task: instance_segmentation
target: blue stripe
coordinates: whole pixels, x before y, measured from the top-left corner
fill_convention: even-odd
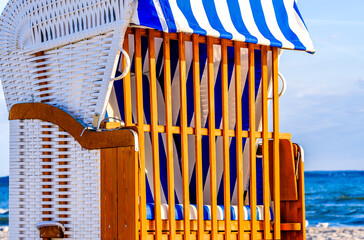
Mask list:
[[[207,35],[207,32],[199,26],[199,25],[192,11],[192,8],[189,0],[177,0],[177,4],[183,14],[187,20],[190,28],[193,30],[193,33],[204,35]]]
[[[139,0],[138,3],[137,10],[138,14],[139,22],[140,25],[150,27],[162,31],[163,29],[158,16],[153,0]]]
[[[283,34],[286,38],[289,41],[293,44],[295,49],[300,50],[306,50],[306,48],[301,42],[297,36],[291,29],[289,26],[288,17],[288,16],[283,0],[275,0],[273,6],[276,14],[276,18],[279,26]]]
[[[269,45],[277,47],[282,47],[282,42],[281,42],[273,36],[269,29],[265,20],[265,18],[263,10],[261,3],[261,1],[251,0],[250,1],[251,8],[255,22],[259,30],[265,38],[267,38],[272,43]]]
[[[294,1],[294,6],[293,7],[296,12],[300,18],[302,22],[306,28],[308,30],[304,20],[303,19],[303,18],[298,8],[296,1]]]
[[[231,39],[233,38],[232,34],[226,31],[223,26],[219,18],[217,13],[216,8],[214,1],[210,0],[202,0],[203,5],[208,19],[212,28],[216,30],[220,33],[220,37],[222,38]]]
[[[239,2],[238,0],[229,0],[231,1],[227,1],[227,3],[229,10],[231,19],[233,24],[237,31],[243,35],[246,39],[245,42],[253,43],[257,43],[258,41],[258,39],[254,36],[250,34],[244,23],[243,19],[241,15],[241,11],[240,7]]]
[[[167,24],[168,28],[168,32],[177,32],[177,28],[175,23],[172,11],[168,0],[159,0],[160,2],[161,7],[164,14],[165,20]]]

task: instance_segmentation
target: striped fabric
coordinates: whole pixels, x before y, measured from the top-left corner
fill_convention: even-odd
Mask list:
[[[175,205],[175,216],[176,220],[183,220],[183,206],[180,204]],[[147,220],[154,220],[154,203],[149,203],[146,208],[147,214]],[[204,205],[203,210],[204,220],[211,220],[211,205]],[[161,211],[161,220],[168,220],[168,210],[169,206],[166,204],[162,204]],[[257,211],[257,220],[264,220],[264,205],[259,205],[256,207]],[[230,208],[231,214],[231,220],[238,220],[238,209],[236,205],[232,205]],[[217,220],[224,220],[224,206],[218,204],[217,209]],[[197,220],[197,209],[196,205],[190,205],[190,220]],[[244,206],[244,220],[251,220],[251,210],[250,206]],[[270,207],[270,220],[273,220],[273,212]]]
[[[171,75],[172,97],[172,109],[173,125],[180,126],[179,79],[178,54],[178,42],[171,39]],[[165,125],[164,83],[162,39],[156,38],[156,63],[158,102],[158,120],[160,125]],[[201,43],[200,47],[201,107],[201,122],[203,127],[208,128],[208,117],[207,66],[206,62],[207,56],[207,45]],[[220,46],[214,44],[215,99],[216,129],[222,128],[221,70],[220,65],[221,59]],[[143,71],[144,117],[146,124],[150,124],[149,70],[148,55],[148,40],[143,36],[141,40]],[[186,42],[187,98],[188,126],[194,128],[194,119],[192,67],[192,49],[191,42]],[[235,93],[234,52],[232,47],[228,47],[229,114],[229,129],[235,129]],[[241,53],[242,83],[243,92],[242,97],[243,130],[249,130],[248,83],[248,66],[247,49],[242,49]],[[181,137],[176,134],[174,138],[174,151],[175,200],[177,204],[182,202]],[[124,119],[123,80],[115,82],[107,110],[109,115]],[[153,203],[153,167],[151,137],[150,133],[145,133],[145,153],[147,188],[147,203]],[[159,134],[159,143],[161,194],[162,203],[168,203],[167,188],[166,142],[165,134]],[[210,204],[209,140],[207,136],[202,136],[203,181],[204,185],[204,204]],[[223,181],[223,174],[222,137],[216,137],[217,178],[218,204],[223,205],[224,194]],[[190,135],[188,141],[190,185],[190,204],[196,203],[194,135]],[[237,204],[236,187],[236,148],[235,138],[230,138],[230,164],[231,168],[230,175],[231,185],[230,189],[232,204]],[[255,51],[256,78],[255,83],[257,120],[256,125],[260,126],[261,116],[261,102],[260,85],[261,76],[260,69],[260,50]],[[133,122],[136,123],[136,105],[134,67],[132,64],[131,71],[131,90]],[[249,177],[249,161],[244,161],[244,175],[245,189],[248,189]],[[244,149],[243,155],[244,159],[249,159],[249,140],[244,139],[243,145]],[[129,34],[129,46],[131,59],[134,60],[134,41],[133,36]],[[271,56],[269,52],[269,61],[267,66],[271,65]]]
[[[156,29],[167,32],[183,32],[236,40],[240,41],[289,49],[303,50],[310,52],[315,51],[307,29],[297,6],[296,0],[192,0],[138,0],[137,11],[133,14],[132,23],[139,25]]]

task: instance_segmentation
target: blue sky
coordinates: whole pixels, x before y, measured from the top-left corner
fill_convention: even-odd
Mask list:
[[[280,131],[292,133],[293,141],[302,145],[305,149],[305,170],[364,170],[363,152],[364,146],[364,48],[363,40],[364,36],[364,1],[360,0],[341,1],[337,0],[299,0],[298,4],[312,38],[317,52],[313,55],[303,52],[285,51],[281,59],[279,71],[285,76],[287,83],[287,90],[285,95],[280,98]],[[8,129],[7,112],[2,91],[0,89],[0,176],[8,175],[8,147]],[[0,0],[0,11],[7,1]]]

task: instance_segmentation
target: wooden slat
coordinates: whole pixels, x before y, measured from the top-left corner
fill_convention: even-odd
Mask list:
[[[199,37],[198,35],[198,42],[206,44],[207,42],[207,37],[205,36],[200,35]],[[172,40],[178,40],[178,34],[176,33],[169,33],[169,38]],[[215,44],[219,45],[221,42],[221,38],[210,37],[212,38],[213,45],[214,44]],[[188,34],[185,34],[184,36],[184,40],[187,41],[192,41],[193,36]],[[161,31],[155,31],[155,37],[160,38],[162,38],[163,34],[163,32]],[[141,29],[141,35],[143,36],[147,36],[148,32],[148,30],[146,29]],[[232,40],[227,40],[227,46],[234,46],[234,41]],[[241,46],[242,47],[247,48],[248,44],[244,42],[240,42]],[[261,49],[261,45],[253,45],[254,49]],[[126,32],[128,34],[132,33],[132,29],[130,28],[128,28]],[[269,51],[270,49],[271,51],[271,47],[267,47]]]
[[[210,189],[211,207],[211,211],[212,227],[211,234],[212,240],[217,240],[217,201],[216,164],[216,156],[215,129],[215,109],[214,88],[215,84],[214,73],[213,50],[213,40],[211,37],[207,37],[207,51],[208,73],[208,98],[209,120],[209,151],[210,173]]]
[[[157,89],[156,70],[155,49],[155,45],[154,30],[149,28],[148,42],[149,56],[149,67],[150,89],[150,98],[151,120],[151,136],[152,146],[153,168],[153,175],[154,197],[154,215],[156,227],[156,238],[157,240],[161,239],[162,232],[161,223],[161,210],[160,173],[159,152],[159,148],[158,129],[157,131],[158,123],[158,114],[157,107],[158,103],[157,98]]]
[[[256,119],[255,112],[255,67],[254,48],[252,44],[248,44],[249,50],[248,54],[249,68],[249,128],[249,139],[250,161],[250,197],[251,219],[251,237],[253,240],[256,239],[257,225],[257,216],[256,203],[257,199],[256,180],[256,139],[255,135],[256,127],[255,123]]]
[[[290,133],[279,133],[280,139],[291,139],[292,137]],[[213,129],[214,133],[216,137],[221,136],[223,136],[223,130],[221,129]],[[176,126],[172,126],[172,133],[175,134],[181,134],[180,127]],[[162,125],[158,125],[157,129],[159,133],[165,133],[166,131],[166,127]],[[209,129],[207,128],[201,128],[201,135],[205,136],[209,135]],[[195,129],[191,127],[187,127],[187,134],[190,135],[194,135],[195,133]],[[148,124],[144,124],[144,131],[146,132],[150,132],[152,127]],[[227,132],[229,137],[236,137],[235,131],[233,130],[228,130]],[[248,132],[250,131],[242,131],[242,137],[244,138],[248,138],[250,133]],[[255,137],[258,138],[262,138],[262,132],[255,131]],[[273,134],[272,132],[268,132],[268,138],[271,139],[273,138]]]
[[[282,231],[302,231],[301,223],[289,222],[291,223],[282,223],[281,226]],[[184,225],[182,220],[176,220],[176,234],[181,234],[184,230]],[[237,233],[239,229],[238,220],[233,220],[229,223],[231,223],[231,229],[232,233]],[[217,220],[217,227],[219,233],[225,231],[225,221],[221,220]],[[209,220],[204,221],[205,234],[209,233],[212,228],[212,222]],[[191,238],[193,233],[197,232],[198,226],[198,222],[195,220],[191,220]],[[154,220],[147,220],[147,230],[153,232],[155,229]],[[251,231],[251,222],[246,220],[242,222],[246,233]],[[257,231],[262,232],[264,231],[264,221],[257,221]],[[163,232],[169,231],[169,225],[168,220],[163,220],[162,223]],[[271,220],[270,225],[270,231],[273,232],[273,223]]]
[[[186,75],[185,49],[185,43],[183,38],[184,34],[179,32],[178,37],[179,63],[179,67],[180,87],[180,110],[181,122],[180,120],[181,128],[181,150],[182,172],[183,198],[183,212],[185,229],[184,238],[186,240],[190,239],[190,225],[189,218],[190,220],[189,203],[189,180],[188,157],[188,146],[187,123],[187,106],[186,95],[187,97],[186,84],[187,80]]]
[[[130,126],[132,123],[132,116],[131,95],[130,76],[130,70],[124,78],[123,77],[124,96],[124,108],[125,124],[126,126]],[[123,44],[123,48],[129,55],[129,43],[128,34],[126,34],[124,40]],[[125,69],[126,64],[124,60],[123,61],[123,69]]]
[[[135,52],[135,73],[136,95],[137,119],[138,138],[140,146],[139,152],[140,172],[139,176],[140,176],[139,182],[140,186],[140,208],[139,212],[141,225],[140,230],[140,235],[141,239],[146,239],[147,234],[146,223],[146,190],[145,167],[145,160],[144,137],[144,120],[143,93],[142,70],[142,63],[141,44],[141,40],[140,29],[136,28],[134,36]]]
[[[100,158],[101,164],[101,228],[101,239],[114,239],[117,234],[117,229],[118,219],[117,212],[118,214],[117,193],[117,168],[117,148],[102,149]]]
[[[306,226],[305,207],[305,195],[304,176],[304,162],[300,159],[297,161],[301,161],[299,163],[299,182],[298,180],[299,201],[301,205],[301,208],[299,208],[298,215],[300,217],[299,221],[301,221],[302,230],[301,228],[302,239],[306,239]]]
[[[170,228],[169,237],[170,240],[175,240],[175,216],[174,179],[173,149],[173,144],[172,121],[172,104],[171,83],[170,60],[170,45],[169,34],[164,33],[163,38],[163,45],[164,53],[163,51],[164,61],[164,81],[165,103],[165,108],[166,130],[166,146],[167,168],[168,190],[168,202],[169,206],[168,217],[170,219],[169,224],[169,230]]]
[[[263,194],[264,216],[264,233],[265,239],[272,239],[272,236],[270,232],[270,217],[269,182],[269,166],[268,143],[268,78],[267,55],[267,50],[265,46],[261,52],[261,62],[262,68],[261,72],[262,76],[262,84],[261,82],[262,90],[262,135],[263,149],[262,153],[263,157]]]
[[[280,167],[279,162],[279,119],[278,90],[278,49],[273,47],[272,54],[272,60],[273,64],[272,68],[273,84],[273,156],[274,186],[274,239],[281,239],[280,224],[280,176],[279,171]]]
[[[242,107],[241,100],[242,96],[241,75],[241,55],[240,51],[241,45],[239,42],[235,41],[234,47],[235,67],[235,87],[236,123],[236,149],[237,183],[237,187],[238,209],[238,216],[244,216],[244,194],[243,173],[243,159],[242,136]],[[239,232],[238,230],[238,239],[240,240],[244,238],[244,224],[243,226],[244,219],[240,217],[238,219]]]
[[[118,180],[117,189],[117,220],[118,230],[117,239],[124,239],[137,240],[139,236],[137,224],[138,224],[138,154],[133,147],[124,147],[122,148],[117,148],[117,182]],[[116,235],[112,237],[115,239]],[[101,189],[104,187],[102,184]],[[109,162],[105,163],[109,165]]]
[[[197,235],[199,240],[203,239],[204,233],[204,227],[203,220],[204,222],[203,213],[203,185],[202,162],[202,148],[201,141],[202,137],[201,130],[201,106],[200,99],[201,101],[200,92],[200,83],[199,50],[198,35],[194,33],[192,38],[193,44],[193,73],[194,95],[195,122],[195,144],[196,178],[196,191],[197,211],[198,231]]]
[[[221,54],[222,60],[221,64],[222,72],[221,78],[222,86],[222,99],[223,133],[223,165],[224,170],[223,174],[224,176],[223,180],[224,188],[224,206],[225,212],[224,210],[225,218],[225,240],[230,240],[231,228],[230,230],[231,225],[230,223],[231,219],[230,214],[231,216],[230,207],[230,160],[229,156],[230,140],[228,133],[229,129],[229,114],[228,91],[228,71],[227,50],[227,46],[226,39],[221,39]]]

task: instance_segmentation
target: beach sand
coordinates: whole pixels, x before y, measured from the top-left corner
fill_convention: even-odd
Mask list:
[[[335,227],[320,228],[316,227],[311,227],[307,228],[307,240],[363,240],[364,238],[364,227],[360,228],[360,227],[345,228]],[[8,240],[8,231],[1,231],[0,229],[0,239],[3,240]]]
[[[322,228],[314,227],[308,227],[307,230],[307,240],[363,240],[364,238],[364,227],[353,227],[349,228],[333,227]]]
[[[8,227],[0,227],[0,240],[6,240],[10,239],[8,237]]]

